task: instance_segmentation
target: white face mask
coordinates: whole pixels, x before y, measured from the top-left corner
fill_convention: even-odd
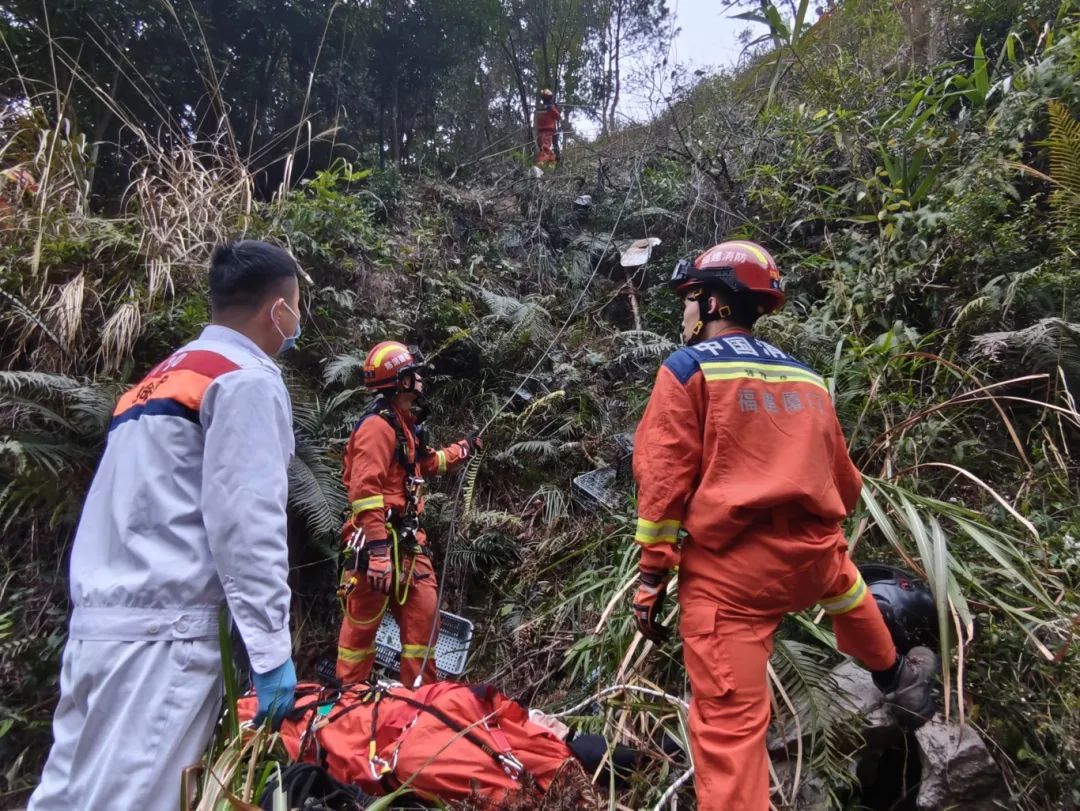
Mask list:
[[[282,344],[278,351],[279,354],[293,348],[301,335],[302,331],[300,323],[300,314],[295,311],[282,299],[281,303],[297,320],[295,331],[292,335],[286,335],[279,325],[276,318],[273,320],[275,328],[279,333],[283,340]]]

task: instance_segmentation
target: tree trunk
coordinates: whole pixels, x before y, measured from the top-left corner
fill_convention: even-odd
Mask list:
[[[905,0],[901,5],[901,11],[907,31],[911,50],[911,60],[912,68],[916,70],[933,62],[935,58],[936,44],[934,40],[934,17],[932,5],[928,0]]]
[[[616,0],[615,6],[616,12],[616,20],[614,54],[614,83],[610,113],[610,129],[614,131],[616,124],[616,109],[619,102],[621,89],[620,65],[621,47],[621,32],[624,0]]]
[[[601,120],[601,136],[609,133],[609,121],[613,82],[613,36],[610,15],[604,28],[606,40],[605,59],[606,64],[605,71]]]
[[[391,105],[391,122],[392,126],[391,133],[392,140],[391,147],[391,156],[395,164],[400,163],[401,155],[401,139],[399,97],[399,80],[397,68],[395,67],[393,78]]]
[[[556,84],[556,78],[553,74],[549,52],[549,48],[551,37],[550,29],[545,19],[543,26],[540,31],[540,46],[543,80],[543,86],[550,89],[554,92],[558,91]]]
[[[276,85],[274,79],[281,61],[284,58],[288,40],[279,36],[275,41],[275,46],[266,63],[258,98],[255,108],[251,113],[251,132],[249,144],[249,154],[254,152],[258,126],[259,116],[269,110]]]
[[[86,174],[86,189],[88,195],[92,195],[95,175],[100,153],[101,145],[104,139],[108,125],[112,122],[114,115],[112,105],[103,104],[101,112],[94,127],[91,137],[91,147],[88,167]],[[111,99],[115,103],[119,96],[119,86],[123,77],[118,63],[109,89]]]
[[[522,118],[524,129],[531,130],[532,126],[532,107],[522,68],[517,56],[511,33],[507,33],[508,46],[506,42],[500,42],[500,46],[506,56],[514,76],[520,97]]]
[[[379,87],[379,161],[380,169],[385,169],[386,163],[388,128],[387,116],[388,112],[388,81],[396,81],[396,70],[387,71],[385,65],[380,64],[377,74],[380,78]],[[381,0],[382,41],[386,42],[389,35],[390,26],[388,17],[389,13],[387,0]],[[391,153],[394,146],[390,143]]]

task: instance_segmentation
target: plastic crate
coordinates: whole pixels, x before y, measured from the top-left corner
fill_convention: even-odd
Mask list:
[[[465,618],[445,611],[440,611],[440,628],[436,643],[435,660],[436,668],[441,675],[459,677],[464,671],[473,633],[473,623]],[[376,663],[386,670],[396,674],[400,672],[400,662],[401,646],[399,625],[388,610],[384,615],[376,636]]]
[[[596,504],[617,511],[626,506],[627,495],[632,485],[632,462],[634,443],[632,434],[619,434],[614,436],[615,464],[584,473],[574,478],[572,484],[576,495],[591,506]]]
[[[614,486],[617,474],[616,467],[608,466],[582,474],[574,478],[572,482],[575,493],[589,501],[612,510],[618,510],[624,503],[626,495]]]
[[[614,437],[614,441],[617,452],[617,458],[614,466],[616,470],[615,482],[614,486],[628,486],[633,484],[632,464],[634,447],[634,437],[630,434],[619,434]]]

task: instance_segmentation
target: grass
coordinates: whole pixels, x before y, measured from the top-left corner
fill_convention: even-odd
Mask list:
[[[657,283],[668,260],[729,234],[770,239],[789,273],[787,313],[762,324],[765,336],[826,372],[853,455],[867,474],[862,505],[847,527],[855,558],[896,562],[928,579],[937,606],[950,719],[975,724],[992,744],[1015,806],[1033,811],[1069,801],[1080,738],[1077,668],[1076,435],[1074,321],[1067,200],[1043,201],[1040,177],[1000,160],[993,140],[1005,130],[1027,150],[1026,165],[1052,157],[1029,128],[1054,109],[1054,182],[1069,183],[1068,120],[1041,95],[1068,85],[1069,32],[1062,29],[1050,54],[1040,49],[1015,77],[1057,79],[999,102],[992,127],[975,111],[939,117],[922,161],[934,161],[932,190],[907,207],[871,166],[898,112],[923,115],[911,87],[858,72],[865,109],[815,111],[832,75],[822,75],[809,97],[788,103],[789,84],[814,61],[772,83],[776,107],[749,116],[731,89],[703,87],[659,127],[633,129],[568,155],[564,167],[535,184],[511,163],[487,162],[449,182],[429,176],[381,182],[378,174],[340,164],[260,200],[254,178],[270,158],[288,159],[298,131],[282,133],[283,153],[239,159],[227,129],[193,142],[136,130],[133,179],[105,211],[85,194],[90,146],[44,112],[43,96],[3,112],[0,165],[29,170],[39,188],[0,213],[0,359],[0,522],[6,544],[0,583],[0,761],[11,764],[0,800],[25,795],[46,744],[56,665],[66,619],[62,563],[116,393],[199,328],[206,316],[203,267],[214,242],[242,234],[286,240],[318,283],[304,286],[305,338],[285,366],[295,406],[298,455],[291,473],[295,614],[305,619],[297,657],[303,664],[328,652],[337,618],[333,572],[341,444],[365,403],[356,376],[365,346],[394,335],[437,347],[433,428],[446,441],[483,425],[487,447],[456,480],[433,485],[428,517],[450,608],[478,620],[470,675],[551,710],[573,709],[575,723],[648,750],[649,765],[627,790],[596,786],[607,807],[655,808],[689,765],[664,755],[654,743],[662,729],[685,750],[684,679],[677,640],[659,650],[635,634],[626,602],[636,567],[630,495],[619,510],[595,511],[575,498],[570,479],[613,458],[612,437],[633,427],[658,362],[672,349],[672,302]],[[829,692],[829,670],[841,660],[819,614],[812,612],[783,623],[769,675],[778,723],[801,732],[789,772],[775,774],[776,805],[790,804],[811,776],[824,776],[835,806],[851,802],[849,732]],[[227,716],[200,781],[206,808],[251,803],[273,773],[281,754],[270,735],[245,736]],[[629,310],[624,278],[601,249],[646,233],[663,237]],[[556,250],[545,232],[585,187],[597,204],[580,242]],[[988,165],[1027,205],[984,211],[991,197],[966,173]],[[1010,223],[1023,230],[1023,251],[1011,247]],[[523,405],[512,394],[524,384],[534,397]]]

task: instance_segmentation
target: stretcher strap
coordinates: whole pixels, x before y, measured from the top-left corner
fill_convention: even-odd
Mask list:
[[[478,747],[486,754],[513,779],[518,780],[524,776],[529,778],[531,783],[539,785],[534,776],[527,772],[522,765],[511,752],[508,739],[502,731],[498,730],[503,742],[499,744],[499,739],[493,734],[497,744],[501,746],[505,743],[505,752],[501,753],[495,750],[467,727],[460,724],[435,707],[399,694],[391,694],[390,697],[402,701],[408,705],[431,715],[444,724],[456,734],[460,735]],[[485,728],[490,730],[485,721]]]
[[[315,728],[316,722],[321,718],[329,714],[342,695],[341,691],[336,689],[320,688],[314,690],[296,690],[295,697],[300,698],[315,695],[315,700],[306,704],[296,705],[286,718],[292,721],[299,721],[306,713],[311,712],[304,732],[301,737],[297,759],[298,763],[302,761],[310,743],[314,742],[316,749],[316,758],[319,763],[323,763],[324,755],[319,744]]]
[[[494,741],[500,752],[506,754],[511,754],[512,750],[508,738],[499,725],[496,718],[492,725],[485,721],[484,726]]]
[[[375,757],[378,702],[383,699],[398,700],[409,706],[433,716],[456,734],[460,735],[483,751],[487,755],[515,781],[527,776],[532,784],[539,786],[536,778],[527,771],[512,753],[508,740],[502,730],[498,729],[497,737],[491,727],[485,725],[500,747],[505,746],[505,752],[499,752],[494,749],[468,727],[460,724],[435,707],[429,705],[407,696],[389,692],[383,687],[372,687],[360,696],[357,702],[328,716],[322,726],[328,726],[371,699],[377,701],[373,710],[371,738],[369,745],[369,761],[373,766],[376,761],[387,763]],[[383,771],[376,775],[372,770],[376,780],[388,776],[389,771]],[[394,769],[392,764],[386,764],[390,772]]]
[[[380,758],[377,753],[377,741],[378,717],[381,700],[387,694],[378,690],[374,695],[374,701],[368,755],[369,767],[372,778],[381,782],[384,777],[392,773],[396,760],[396,753],[391,762]]]

